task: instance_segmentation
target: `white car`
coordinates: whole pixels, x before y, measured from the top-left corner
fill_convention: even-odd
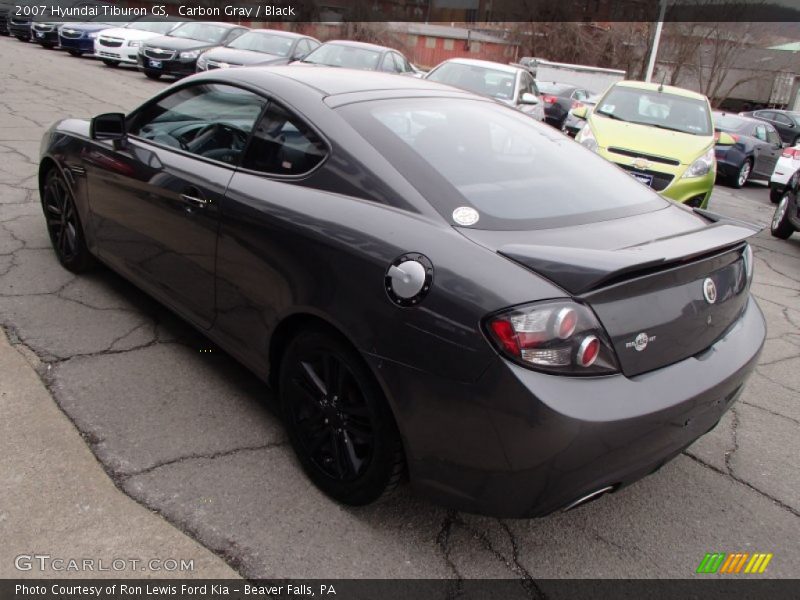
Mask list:
[[[422,77],[426,79],[460,88],[480,95],[487,96],[522,111],[538,121],[544,122],[545,118],[544,108],[534,78],[526,69],[489,61],[473,59],[454,58],[444,61]]]
[[[103,30],[95,40],[94,48],[96,57],[100,59],[108,66],[115,67],[122,63],[136,65],[139,48],[144,41],[165,35],[183,22],[161,20],[157,21],[141,21],[131,22],[128,26]]]
[[[780,158],[779,158],[772,175],[770,179],[770,199],[773,204],[777,204],[783,195],[787,184],[792,176],[800,170],[800,144],[790,147],[784,148]]]

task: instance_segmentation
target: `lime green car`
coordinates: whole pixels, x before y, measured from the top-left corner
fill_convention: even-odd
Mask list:
[[[676,87],[632,81],[622,81],[611,86],[588,115],[586,109],[573,109],[574,116],[586,119],[586,123],[575,140],[626,170],[634,177],[669,199],[694,207],[707,207],[716,176],[715,137],[709,101],[704,95]]]

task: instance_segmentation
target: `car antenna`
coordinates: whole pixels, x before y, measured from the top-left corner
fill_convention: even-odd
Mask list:
[[[662,75],[662,79],[659,86],[657,90],[659,93],[663,92],[664,84],[666,76],[666,72]]]

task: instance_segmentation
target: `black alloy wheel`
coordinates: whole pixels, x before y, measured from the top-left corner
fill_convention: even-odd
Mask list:
[[[86,247],[80,219],[71,193],[68,186],[57,170],[53,167],[47,175],[42,196],[42,204],[48,232],[52,245],[61,264],[69,270],[78,273],[86,270],[94,265],[94,260]]]
[[[279,388],[282,408],[291,443],[310,479],[324,492],[340,502],[351,505],[363,505],[375,501],[396,487],[404,472],[404,457],[399,433],[389,406],[378,385],[356,352],[332,335],[324,331],[313,330],[301,333],[289,345],[281,362]]]

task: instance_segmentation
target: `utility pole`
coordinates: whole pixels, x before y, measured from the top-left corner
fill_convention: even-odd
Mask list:
[[[660,0],[660,11],[659,18],[657,22],[653,44],[650,55],[645,81],[647,82],[651,82],[655,67],[656,61],[665,15],[667,0]]]

